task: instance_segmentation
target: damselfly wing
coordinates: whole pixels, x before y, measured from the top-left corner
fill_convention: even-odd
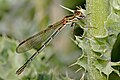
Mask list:
[[[46,41],[49,36],[50,38],[50,34],[51,36],[53,32],[57,30],[58,27],[62,26],[62,21],[60,21],[52,25],[48,26],[48,28],[34,35],[23,41],[17,46],[16,50],[17,51],[15,52],[22,53],[29,50],[33,48],[40,47],[41,47],[41,46],[45,41],[45,39]]]

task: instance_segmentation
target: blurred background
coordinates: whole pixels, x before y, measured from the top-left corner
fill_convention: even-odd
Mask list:
[[[60,33],[50,44],[48,47],[41,52],[25,70],[20,76],[16,76],[15,72],[32,54],[36,50],[31,50],[22,54],[17,54],[15,50],[16,50],[17,45],[23,40],[47,28],[47,26],[56,22],[62,19],[63,19],[64,16],[73,14],[59,6],[62,5],[68,8],[72,9],[76,9],[76,6],[80,6],[85,9],[85,0],[0,0],[0,50],[0,80],[19,80],[17,79],[24,80],[68,80],[72,79],[77,80],[81,77],[81,72],[74,73],[79,69],[79,66],[75,65],[76,66],[68,67],[73,64],[74,64],[77,59],[81,54],[81,49],[79,48],[75,44],[71,39],[73,35],[72,29],[69,24],[63,31],[60,32]]]

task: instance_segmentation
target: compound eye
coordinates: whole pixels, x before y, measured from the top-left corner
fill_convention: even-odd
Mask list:
[[[76,15],[74,16],[80,16],[82,13],[79,11],[75,10],[74,14]]]

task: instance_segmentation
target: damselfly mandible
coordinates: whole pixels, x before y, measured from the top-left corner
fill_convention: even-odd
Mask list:
[[[26,63],[21,66],[16,72],[17,75],[18,73],[18,75],[22,73],[27,65],[30,63],[31,63],[31,62],[35,57],[36,56],[48,45],[51,41],[61,30],[65,28],[67,24],[71,24],[71,26],[74,22],[75,24],[75,21],[84,19],[85,17],[85,15],[82,8],[78,8],[77,10],[73,10],[73,14],[68,16],[66,16],[61,20],[57,22],[56,23],[49,26],[48,27],[48,28],[40,32],[35,35],[34,35],[23,41],[17,46],[16,51],[16,52],[21,53],[29,50],[36,47],[37,46],[39,46],[38,50],[26,61]]]

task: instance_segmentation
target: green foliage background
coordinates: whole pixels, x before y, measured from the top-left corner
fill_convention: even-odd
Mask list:
[[[0,80],[62,80],[79,79],[80,77],[80,73],[75,73],[75,72],[78,68],[78,66],[73,67],[69,67],[71,64],[75,62],[77,57],[81,54],[81,50],[72,42],[70,38],[71,32],[70,26],[63,31],[61,33],[50,45],[33,60],[32,64],[29,65],[21,75],[19,75],[19,76],[15,74],[16,70],[30,57],[35,50],[34,49],[29,51],[22,54],[23,53],[20,54],[16,53],[16,48],[19,43],[23,40],[36,33],[43,30],[43,29],[47,28],[47,26],[56,22],[60,20],[65,16],[70,14],[72,14],[67,11],[61,8],[59,5],[63,5],[67,7],[72,9],[76,9],[76,6],[79,5],[83,4],[86,2],[83,0],[76,0],[73,5],[73,0],[0,0],[0,36],[1,34],[0,41]]]

